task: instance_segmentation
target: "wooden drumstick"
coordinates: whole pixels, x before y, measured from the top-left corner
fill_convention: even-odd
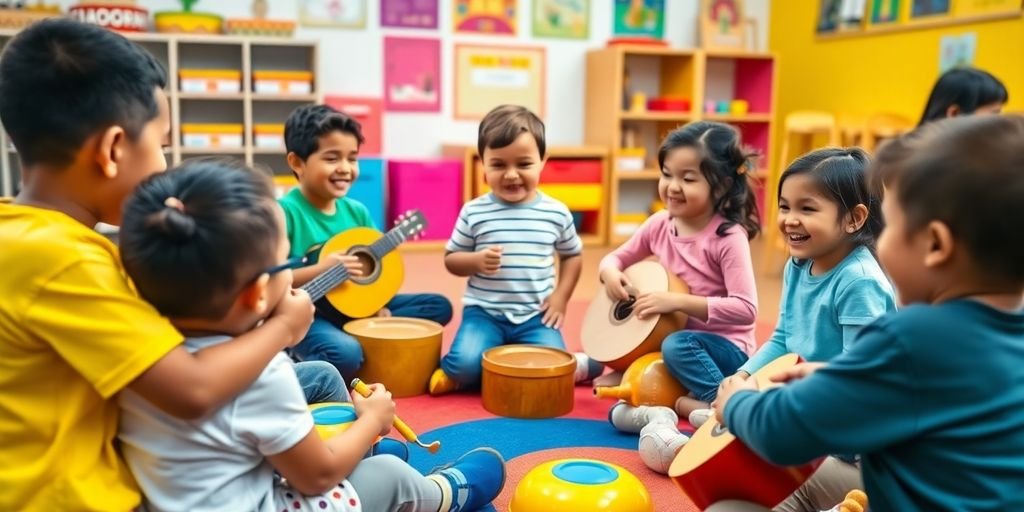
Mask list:
[[[421,442],[418,438],[417,434],[403,421],[396,415],[393,417],[393,425],[406,440],[415,444],[425,449],[432,454],[436,454],[440,448],[440,441],[434,441],[428,445]],[[351,389],[364,397],[369,397],[372,391],[369,387],[359,379],[357,378],[351,382]]]

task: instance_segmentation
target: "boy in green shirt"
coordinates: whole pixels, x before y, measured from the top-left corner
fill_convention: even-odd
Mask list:
[[[302,255],[315,245],[325,242],[336,234],[358,227],[376,228],[365,205],[346,196],[358,176],[358,149],[364,141],[359,122],[323,104],[298,107],[286,120],[285,135],[288,163],[300,184],[280,200],[285,216],[292,257]],[[341,329],[350,320],[331,308],[320,307],[306,337],[292,349],[294,355],[303,361],[320,360],[334,364],[345,378],[352,378],[363,364],[363,351],[358,341]],[[397,294],[377,316],[396,316],[426,319],[445,325],[451,320],[452,306],[448,299],[438,294]],[[294,286],[301,286],[333,265],[343,263],[354,275],[361,273],[361,265],[355,257],[336,253],[321,255],[316,263],[294,272]]]

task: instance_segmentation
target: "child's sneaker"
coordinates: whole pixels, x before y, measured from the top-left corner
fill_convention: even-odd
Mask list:
[[[577,368],[575,372],[574,379],[576,384],[586,383],[591,381],[602,374],[605,368],[604,365],[592,359],[584,353],[580,352],[574,354],[577,364]]]
[[[430,377],[428,391],[431,396],[438,396],[455,391],[459,388],[459,384],[448,376],[441,368],[437,368]]]
[[[688,420],[694,428],[699,428],[711,418],[714,414],[713,409],[696,409],[689,414]]]
[[[477,510],[490,503],[495,499],[504,487],[506,478],[505,461],[496,450],[489,448],[478,448],[468,452],[453,463],[434,470],[428,477],[440,483],[447,482],[449,491],[445,492],[445,486],[441,485],[444,497],[441,509],[452,512]]]
[[[395,439],[385,437],[381,439],[371,447],[371,456],[386,454],[393,455],[404,461],[408,462],[409,456],[409,450],[406,443]]]
[[[690,438],[679,432],[675,424],[650,423],[641,430],[638,443],[638,450],[640,457],[647,467],[661,474],[667,474],[669,469],[677,454]]]
[[[639,433],[646,425],[657,423],[667,424],[675,428],[678,423],[678,417],[674,411],[668,407],[648,406],[632,407],[627,402],[619,400],[609,411],[609,422],[620,431],[630,433]]]

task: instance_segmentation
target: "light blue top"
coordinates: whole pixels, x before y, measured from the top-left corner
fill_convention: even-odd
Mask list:
[[[784,269],[783,286],[778,323],[772,337],[739,369],[752,373],[785,353],[798,353],[805,361],[827,361],[849,349],[858,330],[883,314],[895,310],[894,292],[890,283],[874,257],[867,248],[860,246],[847,255],[836,267],[822,275],[811,276],[811,261],[791,259]]]

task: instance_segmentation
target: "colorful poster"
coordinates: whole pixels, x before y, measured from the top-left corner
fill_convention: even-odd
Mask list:
[[[385,110],[395,112],[440,112],[441,106],[440,93],[441,89],[440,76],[441,65],[440,54],[440,43],[439,39],[384,37],[384,102]]]
[[[350,116],[360,123],[365,142],[359,148],[361,156],[382,154],[382,127],[381,116],[382,102],[381,98],[355,97],[329,95],[324,98],[324,103]]]
[[[303,25],[312,26],[322,26],[348,28],[365,28],[367,9],[365,0],[302,0],[300,4],[300,20]]]
[[[964,67],[973,65],[977,46],[977,33],[972,32],[963,34],[959,36],[942,36],[940,43],[940,47],[939,70],[940,74],[953,68],[960,67]]]
[[[912,19],[926,17],[939,17],[948,15],[950,11],[950,0],[913,0],[911,4],[911,11],[910,15]]]
[[[664,0],[615,0],[613,8],[613,36],[640,36],[661,39],[664,34]]]
[[[543,118],[545,110],[545,55],[544,47],[504,47],[456,44],[454,55],[455,65],[454,112],[455,119],[478,120],[494,107],[503,104],[516,104],[524,106]]]
[[[501,35],[515,35],[517,31],[517,0],[453,0],[453,26],[455,32],[479,33]]]
[[[883,25],[898,22],[900,15],[900,0],[870,0],[869,7],[869,13],[868,18],[870,25]]]
[[[391,27],[436,29],[438,25],[438,0],[381,0],[381,26]]]
[[[534,0],[532,8],[533,16],[533,36],[538,37],[544,37],[578,39],[587,39],[589,35],[589,18],[590,0]]]

